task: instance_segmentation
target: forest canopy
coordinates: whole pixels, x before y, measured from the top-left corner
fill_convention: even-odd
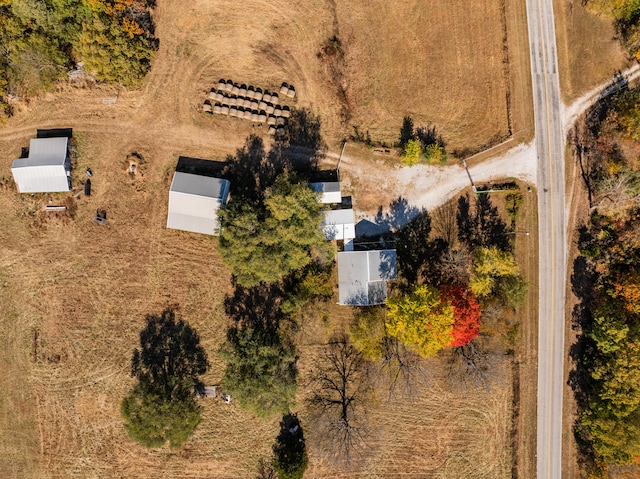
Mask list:
[[[0,105],[0,121],[11,115],[13,102],[22,99],[27,99],[38,92],[49,88],[79,62],[83,62],[86,71],[95,74],[95,78],[100,81],[118,82],[124,85],[133,85],[140,82],[149,69],[152,56],[157,43],[153,36],[153,25],[149,10],[151,0],[0,0]]]
[[[589,192],[590,214],[589,222],[579,229],[579,245],[581,256],[576,259],[573,278],[574,288],[583,302],[573,311],[582,328],[582,335],[575,349],[581,355],[574,378],[580,411],[577,433],[593,463],[592,477],[608,477],[608,465],[636,464],[640,455],[640,320],[638,304],[640,297],[640,246],[637,233],[640,227],[639,144],[640,93],[637,89],[618,92],[614,97],[595,106],[576,130],[575,140],[582,174]]]

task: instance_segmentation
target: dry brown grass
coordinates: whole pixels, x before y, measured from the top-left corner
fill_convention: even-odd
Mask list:
[[[206,383],[219,382],[225,365],[214,354],[223,340],[227,322],[221,301],[230,289],[229,273],[217,257],[215,239],[165,229],[168,179],[179,155],[219,159],[236,149],[253,129],[249,122],[205,116],[198,109],[206,91],[221,76],[272,88],[287,80],[298,88],[298,106],[307,106],[321,114],[329,144],[335,144],[351,127],[342,125],[337,90],[316,54],[327,39],[337,33],[344,44],[344,78],[352,121],[381,139],[395,139],[403,114],[435,123],[453,147],[472,149],[508,133],[506,93],[510,87],[516,112],[524,112],[527,86],[527,56],[520,26],[507,14],[508,39],[519,39],[510,51],[511,79],[504,75],[500,0],[395,3],[376,1],[364,10],[359,1],[342,2],[334,9],[310,0],[299,2],[252,0],[245,2],[196,0],[187,6],[176,0],[159,1],[155,15],[161,47],[142,90],[130,91],[101,86],[83,89],[65,85],[24,109],[0,132],[3,172],[37,128],[73,126],[80,150],[76,181],[88,166],[93,169],[92,196],[78,200],[75,220],[55,219],[38,211],[49,196],[17,195],[13,189],[0,189],[0,296],[2,337],[0,390],[0,474],[4,477],[252,477],[259,458],[267,456],[278,429],[277,418],[262,421],[230,404],[206,402],[203,422],[190,442],[179,451],[143,449],[127,440],[119,412],[120,401],[132,385],[128,364],[145,316],[170,304],[180,304],[180,314],[198,330],[213,362]],[[496,362],[496,381],[490,390],[450,393],[436,364],[430,364],[434,375],[418,402],[379,403],[372,412],[373,424],[380,425],[360,477],[424,476],[426,468],[433,477],[510,477],[511,369],[505,360]],[[308,337],[325,337],[349,320],[349,310],[335,306],[308,329]],[[128,154],[135,151],[145,158],[143,178],[132,181],[121,168]],[[341,474],[322,462],[311,439],[310,478]],[[108,222],[101,226],[92,220],[97,208],[107,209]],[[118,93],[117,105],[103,106],[101,99]],[[522,13],[521,1],[509,0],[506,7]],[[303,348],[301,369],[314,356]]]
[[[450,377],[446,353],[441,357],[420,361],[423,377],[415,382],[415,395],[411,397],[399,395],[388,401],[388,392],[380,375],[375,381],[378,386],[364,416],[367,433],[360,454],[353,456],[351,466],[339,465],[325,455],[326,439],[314,433],[313,422],[302,400],[299,416],[306,428],[307,442],[311,452],[309,467],[306,476],[317,478],[347,477],[368,478],[419,477],[448,478],[511,478],[512,447],[511,442],[512,379],[511,358],[500,354],[491,356],[488,364],[490,378],[486,385],[469,388],[460,385],[460,378]],[[305,387],[309,372],[315,363],[316,354],[322,346],[314,343],[302,347],[300,366],[301,398],[309,393]]]
[[[238,126],[233,133],[226,131],[218,146],[238,140],[251,130],[251,125],[240,121],[205,118],[197,112],[207,91],[221,76],[274,89],[284,80],[297,86],[299,106],[309,106],[323,117],[326,136],[332,145],[336,144],[356,126],[362,131],[369,130],[373,140],[396,143],[403,115],[412,115],[417,123],[435,123],[453,149],[474,151],[530,126],[530,93],[524,5],[516,0],[486,0],[471,2],[460,0],[393,2],[378,0],[366,3],[351,1],[320,3],[309,0],[297,2],[250,0],[241,4],[228,0],[212,3],[199,0],[186,9],[173,1],[159,2],[155,15],[161,48],[153,64],[153,71],[141,92],[120,91],[118,105],[106,109],[99,102],[101,96],[113,96],[115,89],[101,95],[92,90],[83,96],[76,91],[64,100],[57,95],[48,96],[50,108],[39,106],[29,116],[43,119],[62,118],[84,119],[94,124],[117,118],[136,125],[151,125],[155,128],[185,128],[194,125],[215,129],[232,122]],[[317,57],[323,46],[335,34],[341,39],[343,55],[326,61]],[[341,112],[346,107],[351,120],[343,123]]]
[[[600,17],[588,12],[583,2],[576,0],[554,0],[559,69],[562,95],[563,100],[568,103],[600,84],[612,78],[619,71],[629,66],[629,62],[616,37],[616,33],[611,20],[604,17]]]
[[[417,123],[433,122],[438,127],[453,148],[473,148],[506,135],[508,131],[507,106],[506,100],[508,81],[503,67],[501,2],[434,1],[392,2],[378,0],[371,2],[339,2],[336,15],[338,34],[345,45],[346,86],[354,124],[369,130],[373,138],[395,143],[403,115],[411,115]],[[483,63],[482,67],[477,63],[480,57]]]
[[[224,366],[215,353],[223,339],[227,322],[222,305],[224,294],[230,290],[229,275],[216,254],[216,239],[165,229],[168,170],[176,163],[172,149],[149,142],[141,149],[138,138],[111,138],[107,133],[80,134],[82,155],[77,171],[92,166],[94,196],[79,199],[75,221],[38,220],[37,205],[47,200],[47,196],[16,195],[11,189],[0,192],[1,254],[3,293],[4,370],[10,371],[4,379],[11,400],[0,440],[10,454],[3,457],[0,468],[6,477],[252,477],[259,457],[268,457],[279,419],[263,420],[219,401],[206,402],[203,423],[185,447],[177,451],[145,449],[131,442],[125,434],[119,412],[120,402],[131,386],[129,360],[145,315],[169,304],[180,304],[180,313],[199,331],[213,366],[206,383],[219,382]],[[357,472],[341,472],[322,459],[310,431],[310,477],[424,477],[425,471],[432,477],[509,477],[511,464],[510,431],[512,397],[510,359],[501,357],[492,365],[493,386],[482,390],[451,392],[443,375],[442,360],[430,362],[429,381],[416,401],[377,402],[369,418],[377,433],[370,438],[371,447]],[[350,321],[351,309],[330,305],[304,332],[305,343],[321,342]],[[146,162],[144,184],[134,183],[122,169],[122,160],[134,149],[144,155]],[[313,359],[314,346],[303,347],[301,354],[301,381],[304,385],[306,364]],[[103,226],[91,219],[97,207],[108,209],[108,222]],[[38,338],[36,353],[31,342],[37,330]]]

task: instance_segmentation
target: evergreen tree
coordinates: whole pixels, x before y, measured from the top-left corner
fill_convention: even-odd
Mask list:
[[[303,431],[296,415],[292,414],[286,414],[283,418],[280,424],[280,432],[273,447],[274,458],[273,463],[274,467],[278,474],[279,479],[301,479],[307,466],[308,461]]]

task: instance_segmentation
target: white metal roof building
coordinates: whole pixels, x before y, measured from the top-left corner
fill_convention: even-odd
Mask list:
[[[325,235],[325,240],[348,240],[356,238],[355,229],[354,213],[353,209],[340,209],[338,210],[329,210],[323,212],[323,220],[321,224],[321,227]]]
[[[29,157],[14,160],[11,168],[14,180],[20,193],[59,192],[70,191],[70,163],[68,159],[68,137],[56,137],[54,138],[39,138],[30,140]]]
[[[170,189],[167,225],[168,228],[212,235],[220,235],[220,226],[218,220],[218,210],[221,205],[226,203],[228,198],[230,185],[228,180],[180,172],[175,172]]]
[[[342,202],[341,189],[340,182],[315,182],[309,184],[310,188],[314,191],[321,194],[319,202],[323,204],[338,204]]]
[[[387,281],[397,279],[396,250],[378,250],[374,251],[347,251],[338,253],[339,304],[343,305],[360,306],[376,305],[385,303],[387,296]]]

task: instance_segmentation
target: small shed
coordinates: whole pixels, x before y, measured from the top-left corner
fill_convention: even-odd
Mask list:
[[[329,210],[323,212],[323,220],[321,224],[321,228],[325,235],[325,240],[343,240],[348,241],[355,238],[355,218],[353,209],[339,209],[337,210]]]
[[[323,204],[338,204],[342,202],[342,198],[341,191],[340,182],[317,182],[313,183],[310,183],[310,188],[316,192],[321,194],[319,202]]]
[[[212,235],[220,235],[220,226],[218,220],[218,211],[221,205],[225,204],[228,199],[230,184],[228,180],[182,172],[175,172],[170,188],[168,213],[167,228]]]
[[[385,303],[387,296],[387,281],[397,279],[396,250],[355,251],[338,252],[339,304],[354,306],[371,306]]]
[[[30,140],[29,157],[14,160],[11,169],[15,182],[20,193],[59,192],[70,191],[70,173],[71,167],[68,155],[69,138],[65,137],[55,137],[51,138],[39,138]]]

